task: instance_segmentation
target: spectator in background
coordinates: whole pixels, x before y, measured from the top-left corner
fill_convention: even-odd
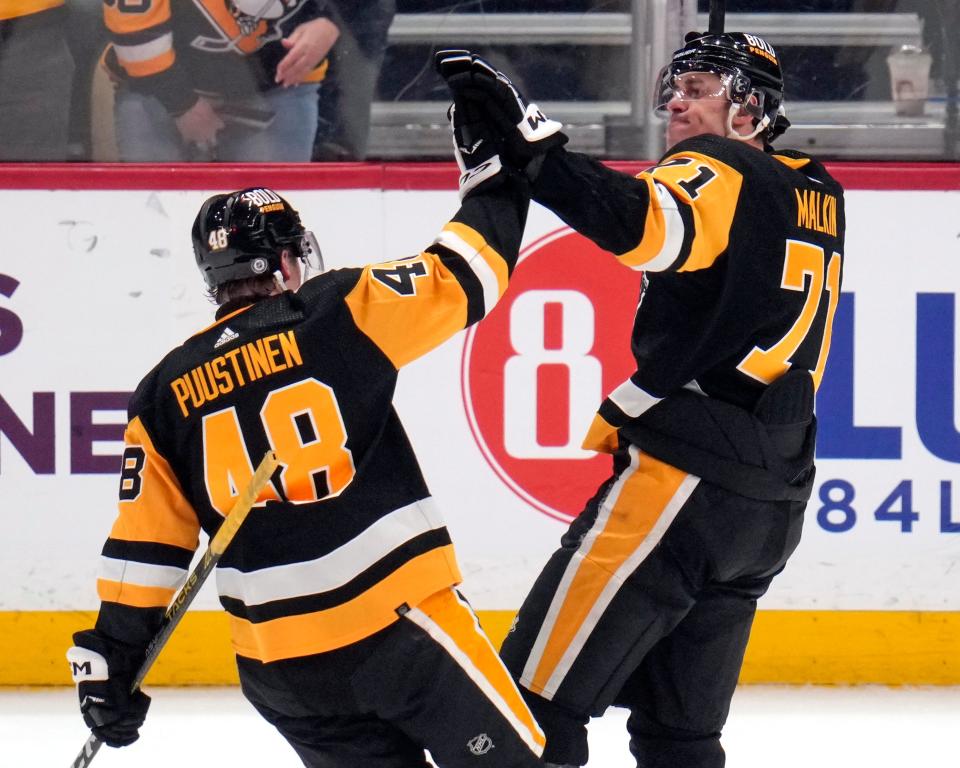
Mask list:
[[[396,12],[396,0],[358,0],[336,4],[332,7],[333,19],[341,31],[341,36],[331,53],[329,71],[320,88],[319,110],[320,116],[314,155],[315,160],[363,160],[366,156],[370,128],[371,106],[387,44],[387,33]]]
[[[318,118],[318,88],[326,73],[328,53],[341,33],[322,0],[142,0],[136,6],[104,0],[104,18],[112,40],[105,62],[119,80],[115,104],[115,116],[119,156],[122,161],[155,161],[216,160],[238,162],[293,162],[310,161]]]
[[[66,160],[71,89],[74,75],[74,63],[64,35],[66,11],[63,0],[18,0],[18,2],[0,2],[0,161],[61,161]]]

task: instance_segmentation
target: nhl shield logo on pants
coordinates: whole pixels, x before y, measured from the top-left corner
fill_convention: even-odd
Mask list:
[[[479,756],[487,753],[495,746],[491,738],[485,733],[481,733],[468,741],[467,745],[472,754]]]

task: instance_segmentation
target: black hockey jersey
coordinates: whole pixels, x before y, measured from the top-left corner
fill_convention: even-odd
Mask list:
[[[230,618],[236,653],[265,662],[328,651],[364,638],[397,620],[397,611],[461,580],[448,532],[432,500],[392,402],[398,369],[487,314],[504,291],[517,257],[528,201],[507,184],[495,192],[470,196],[431,246],[417,256],[367,267],[328,272],[306,282],[297,293],[284,293],[231,311],[172,351],[141,383],[131,401],[119,495],[119,515],[102,552],[98,630],[131,645],[145,645],[158,626],[166,606],[186,575],[201,529],[212,536],[252,476],[256,460],[272,448],[281,465],[217,567],[218,592]]]
[[[281,43],[299,24],[328,14],[318,0],[143,0],[133,3],[104,0],[104,18],[112,46],[106,61],[136,89],[156,96],[172,114],[181,114],[196,102],[196,91],[209,92],[225,97],[244,97],[275,86],[274,77],[277,65],[286,52]],[[307,82],[319,82],[325,76],[327,63],[325,59],[307,78]]]
[[[631,268],[644,271],[643,287],[635,319],[631,342],[637,370],[602,403],[584,444],[589,449],[613,452],[623,436],[682,469],[721,482],[729,481],[732,464],[753,464],[758,424],[812,424],[813,392],[821,380],[830,345],[831,326],[841,290],[844,226],[843,190],[818,162],[798,152],[766,153],[736,140],[702,135],[679,143],[655,166],[633,178],[608,169],[585,156],[562,152],[552,153],[537,184],[535,198]],[[763,414],[752,419],[768,387],[791,370],[809,371],[807,386],[794,375],[763,402]],[[734,490],[749,494],[750,481],[735,484]],[[790,466],[784,481],[803,473]],[[804,452],[812,463],[812,436]]]

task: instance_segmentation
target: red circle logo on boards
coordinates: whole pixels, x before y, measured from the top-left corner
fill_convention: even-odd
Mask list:
[[[602,399],[635,370],[630,348],[630,339],[642,274],[625,268],[610,254],[566,226],[535,241],[522,252],[508,291],[488,317],[467,331],[460,374],[469,426],[486,460],[507,486],[528,504],[553,518],[568,521],[577,515],[611,470],[610,458],[581,449],[581,442]]]

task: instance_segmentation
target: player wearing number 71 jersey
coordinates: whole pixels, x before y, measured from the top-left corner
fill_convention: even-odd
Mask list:
[[[426,768],[425,747],[439,766],[468,767],[490,752],[495,765],[519,768],[538,766],[544,737],[474,615],[454,588],[461,578],[450,537],[433,502],[392,402],[398,369],[488,313],[504,291],[517,258],[529,198],[525,181],[500,170],[465,189],[462,207],[433,243],[411,259],[327,272],[302,282],[301,267],[320,251],[293,208],[272,190],[260,188],[213,196],[203,204],[192,230],[197,260],[217,304],[216,322],[167,355],[142,382],[131,401],[120,489],[119,515],[103,549],[98,590],[102,603],[95,629],[77,633],[70,654],[86,720],[104,742],[119,747],[135,741],[149,700],[141,693],[129,696],[130,682],[172,596],[185,577],[201,530],[212,536],[253,473],[253,458],[274,449],[281,466],[216,568],[220,601],[228,613],[243,692],[263,716],[278,728],[307,766],[330,768]]]
[[[654,107],[667,118],[667,153],[658,164],[633,178],[541,138],[551,121],[521,99],[507,77],[464,50],[438,53],[438,67],[456,96],[478,102],[504,138],[505,159],[533,179],[534,199],[645,277],[631,339],[637,370],[602,402],[584,445],[612,455],[612,473],[570,528],[533,587],[501,651],[547,735],[546,763],[580,767],[587,762],[586,721],[613,704],[628,707],[631,750],[642,768],[718,768],[725,762],[720,740],[757,603],[799,542],[803,512],[814,479],[814,392],[824,372],[841,281],[844,228],[843,190],[818,162],[799,152],[774,150],[771,144],[785,129],[782,74],[774,48],[753,34],[691,34],[660,74]]]

